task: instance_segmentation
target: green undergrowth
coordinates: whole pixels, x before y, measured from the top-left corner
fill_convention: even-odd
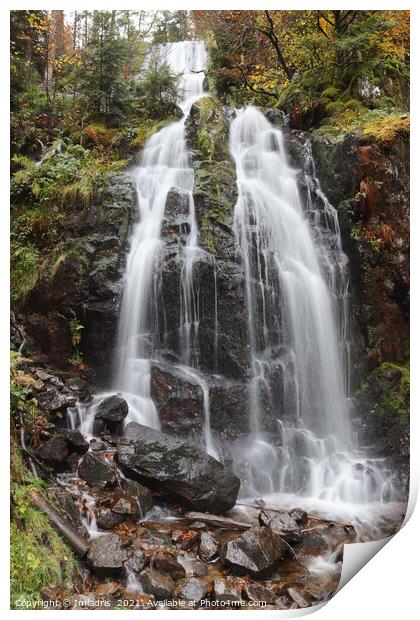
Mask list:
[[[380,143],[384,146],[388,146],[395,140],[398,135],[405,136],[409,135],[410,129],[410,120],[408,114],[396,111],[395,109],[388,110],[384,109],[379,109],[369,110],[355,100],[355,106],[348,106],[325,119],[321,127],[313,130],[313,136],[326,137],[336,140],[344,139],[345,134],[353,132],[357,132]]]
[[[155,133],[156,133],[169,124],[177,119],[171,116],[163,120],[157,121],[152,119],[146,118],[142,120],[138,125],[133,128],[133,132],[134,136],[130,142],[130,148],[137,150],[143,148],[148,138]]]
[[[41,599],[41,590],[47,586],[53,585],[58,586],[74,580],[78,575],[78,563],[72,552],[52,527],[47,518],[39,511],[32,506],[29,494],[32,490],[44,495],[47,487],[44,482],[27,474],[20,449],[16,441],[12,441],[11,454],[11,516],[10,539],[10,557],[11,609],[17,608],[34,609],[38,607]]]

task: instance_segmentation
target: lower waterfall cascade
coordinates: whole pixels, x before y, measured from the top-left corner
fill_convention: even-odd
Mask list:
[[[200,260],[214,261],[215,321],[214,346],[217,350],[219,320],[217,310],[225,301],[217,292],[216,259],[200,246],[200,232],[195,213],[193,155],[188,151],[185,124],[193,104],[206,94],[204,90],[206,51],[202,42],[192,41],[159,45],[159,61],[168,63],[172,71],[180,76],[180,107],[184,115],[148,138],[141,155],[141,161],[132,171],[136,186],[138,211],[127,259],[120,310],[116,366],[112,388],[94,396],[93,401],[70,416],[70,425],[91,439],[96,409],[103,398],[117,392],[128,402],[129,412],[123,424],[134,421],[159,430],[159,415],[151,394],[151,361],[160,361],[161,351],[156,342],[156,316],[159,311],[159,274],[161,255],[165,245],[162,229],[168,195],[174,188],[182,196],[189,214],[179,254],[180,272],[179,358],[172,366],[201,388],[203,403],[202,442],[208,454],[223,462],[226,453],[230,455],[233,469],[241,479],[241,497],[270,497],[270,505],[293,506],[297,505],[338,515],[358,515],[361,507],[402,501],[384,460],[371,457],[354,431],[350,383],[350,332],[347,258],[342,250],[337,212],[324,195],[317,179],[309,141],[304,144],[305,159],[302,171],[291,168],[282,130],[272,124],[258,108],[251,106],[230,113],[230,153],[236,168],[238,197],[234,210],[235,251],[243,267],[248,334],[249,368],[248,396],[249,436],[226,446],[213,436],[208,379],[198,362],[198,329],[205,316],[197,287],[196,266]]]

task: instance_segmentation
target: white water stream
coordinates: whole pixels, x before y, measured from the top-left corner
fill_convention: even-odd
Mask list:
[[[346,258],[342,253],[336,213],[313,178],[313,160],[307,146],[305,180],[308,191],[306,205],[302,202],[297,180],[298,172],[289,165],[282,132],[274,127],[257,108],[250,106],[239,111],[231,124],[230,148],[237,170],[238,199],[235,209],[235,226],[244,264],[250,353],[251,379],[249,394],[249,408],[252,436],[246,450],[247,490],[251,495],[279,493],[300,497],[293,502],[300,504],[305,497],[312,506],[335,503],[357,505],[399,499],[389,474],[380,459],[371,459],[359,448],[358,438],[352,429],[346,367],[348,356],[347,327],[347,291]],[[279,433],[275,442],[267,428],[264,395],[278,383],[284,397],[275,403]],[[312,193],[321,206],[313,205]]]

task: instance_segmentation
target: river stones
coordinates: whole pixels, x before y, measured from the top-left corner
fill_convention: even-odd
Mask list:
[[[302,537],[301,531],[295,519],[287,512],[279,512],[264,509],[260,512],[258,517],[260,525],[266,526],[270,528],[285,540],[290,543],[296,543],[300,541]]]
[[[118,444],[117,455],[119,464],[127,475],[138,479],[149,487],[154,488],[174,499],[183,505],[204,511],[215,512],[224,512],[232,508],[236,502],[241,480],[215,459],[196,447],[172,436],[132,422],[126,428]]]
[[[289,548],[288,545],[281,536],[268,527],[264,527],[254,526],[238,537],[224,544],[220,550],[220,554],[223,564],[238,574],[249,574],[257,578],[263,578],[268,576],[272,571],[281,558],[285,555]]]
[[[113,533],[108,535],[102,536],[95,539],[91,542],[87,558],[93,573],[101,577],[118,577],[123,573],[124,563],[127,559],[127,553],[122,547],[122,541],[118,534]]]
[[[192,577],[179,585],[176,591],[176,595],[181,599],[189,601],[195,604],[199,603],[203,599],[207,596],[208,592],[208,585],[203,581],[195,577]]]
[[[228,602],[226,603],[236,602],[241,600],[241,592],[244,585],[244,580],[228,576],[224,578],[220,577],[215,579],[213,585],[213,595],[215,600],[221,602]]]
[[[78,475],[91,486],[96,487],[103,487],[109,484],[113,484],[117,481],[115,464],[109,461],[98,453],[94,453],[88,452],[83,458],[78,468]]]
[[[172,554],[165,551],[160,551],[154,556],[153,563],[153,567],[162,573],[169,574],[175,581],[186,578],[186,573],[185,569],[176,559]]]
[[[140,575],[140,582],[145,592],[152,594],[159,600],[168,599],[173,597],[175,585],[173,580],[169,575],[161,573],[152,569],[148,569]]]
[[[200,558],[205,562],[210,562],[214,560],[218,555],[218,550],[219,546],[217,541],[211,533],[206,531],[202,531],[200,537],[200,541],[198,553]]]
[[[246,581],[244,590],[246,595],[249,600],[254,601],[263,602],[267,604],[273,604],[275,599],[274,593],[268,588],[264,586],[259,583],[250,581]]]

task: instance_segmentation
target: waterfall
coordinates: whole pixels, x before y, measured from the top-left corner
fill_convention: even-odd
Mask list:
[[[124,422],[135,421],[158,428],[159,422],[155,406],[150,396],[150,360],[157,354],[154,344],[154,309],[157,303],[156,279],[159,275],[159,262],[163,243],[161,231],[168,194],[175,189],[186,201],[189,213],[188,234],[185,244],[181,249],[180,292],[180,351],[182,363],[188,368],[188,374],[202,387],[206,416],[203,433],[205,445],[210,453],[215,454],[209,424],[208,388],[203,377],[193,370],[197,363],[197,339],[199,324],[199,301],[195,275],[195,265],[204,252],[199,245],[199,237],[193,198],[194,174],[185,140],[185,121],[192,104],[205,94],[203,89],[206,52],[202,42],[186,42],[158,45],[159,61],[168,63],[173,73],[180,76],[179,105],[183,112],[183,117],[150,137],[143,150],[141,162],[134,174],[136,183],[139,212],[139,220],[133,234],[127,264],[119,324],[118,347],[118,370],[115,388],[123,393],[129,405],[129,414]]]
[[[315,167],[307,144],[304,175],[307,197],[306,203],[302,200],[298,184],[298,172],[289,165],[282,132],[271,124],[259,110],[250,106],[238,111],[230,127],[230,151],[236,165],[238,198],[235,208],[235,228],[244,266],[251,376],[249,391],[249,408],[251,439],[245,451],[247,460],[241,464],[249,493],[286,493],[333,502],[365,502],[388,499],[391,490],[387,472],[382,471],[380,461],[369,460],[358,446],[358,439],[352,429],[346,372],[348,364],[346,258],[342,251],[337,216],[313,176]],[[267,393],[281,394],[271,405],[267,407]],[[272,424],[273,414],[278,426],[276,433]],[[312,193],[320,204],[314,205]]]

